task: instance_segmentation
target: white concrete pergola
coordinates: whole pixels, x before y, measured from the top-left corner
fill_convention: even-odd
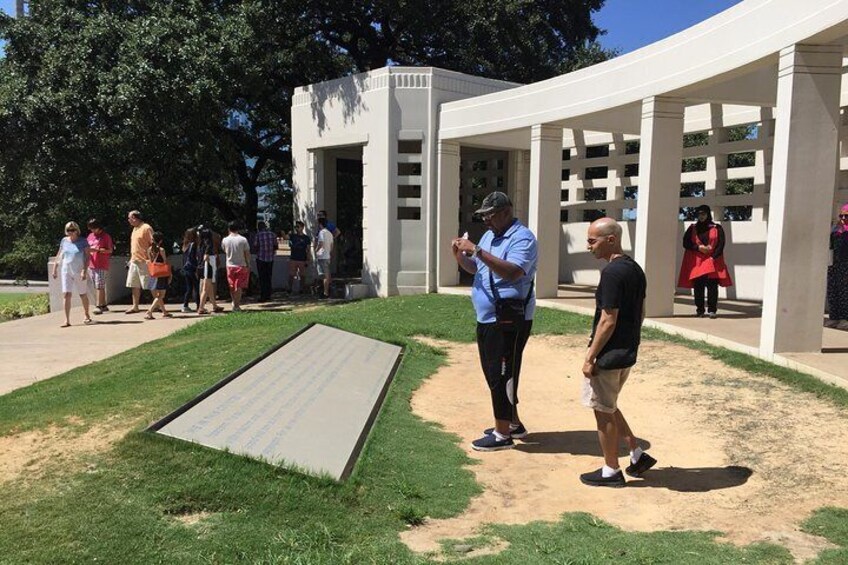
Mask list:
[[[635,222],[628,222],[628,244],[650,280],[646,314],[659,317],[672,314],[682,225],[677,212],[685,200],[680,196],[682,159],[706,151],[706,201],[721,206],[747,205],[754,210],[750,226],[729,231],[728,257],[748,243],[762,243],[762,252],[753,252],[750,268],[740,268],[734,277],[747,295],[764,301],[759,353],[766,359],[779,352],[820,351],[830,221],[848,163],[839,164],[846,147],[839,109],[848,101],[843,85],[843,55],[848,38],[848,0],[747,0],[720,14],[665,40],[607,62],[549,80],[521,86],[439,70],[392,67],[296,90],[292,111],[297,213],[309,221],[321,207],[334,214],[333,159],[342,152],[359,151],[363,162],[363,281],[378,295],[432,291],[459,284],[458,272],[447,242],[473,225],[468,216],[479,195],[500,187],[512,195],[518,214],[539,238],[540,263],[536,287],[539,297],[556,297],[559,281],[591,281],[571,256],[584,248],[585,221],[561,221],[561,213],[579,213],[593,205],[615,211],[621,220],[626,207],[636,208]],[[761,139],[728,143],[718,132],[730,125],[756,123]],[[748,149],[756,153],[757,164],[747,172],[728,169],[727,153]],[[751,195],[727,195],[720,187],[743,173],[753,178]],[[683,150],[684,132],[710,131],[708,147]],[[609,170],[605,179],[591,180],[585,170],[570,172],[569,163],[602,164]],[[600,160],[581,155],[593,140],[609,148]],[[590,202],[586,192],[601,187],[608,192],[600,202]],[[639,153],[628,158],[627,141],[639,139]],[[638,184],[638,207],[624,193]],[[625,167],[638,164],[638,176],[624,173]]]

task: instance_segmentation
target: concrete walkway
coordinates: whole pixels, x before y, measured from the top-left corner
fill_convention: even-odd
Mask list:
[[[668,333],[711,344],[759,357],[759,342],[761,315],[761,304],[757,302],[719,300],[718,319],[696,318],[693,298],[689,296],[675,296],[674,316],[646,319],[645,325],[659,329]],[[828,383],[848,389],[848,332],[823,327],[823,347],[820,353],[785,353],[768,360],[778,365],[790,368],[816,377]],[[593,316],[595,287],[576,285],[560,284],[557,299],[539,299],[538,305]],[[470,287],[440,287],[438,292],[443,293],[470,295]]]
[[[0,358],[3,362],[0,366],[0,395],[28,385],[63,373],[75,368],[119,354],[143,343],[163,337],[206,318],[190,314],[175,313],[173,318],[167,319],[143,320],[144,313],[124,315],[125,306],[116,306],[115,310],[93,318],[95,323],[87,326],[82,323],[83,315],[81,307],[71,310],[71,327],[61,328],[64,318],[63,312],[55,312],[43,315],[0,323]]]

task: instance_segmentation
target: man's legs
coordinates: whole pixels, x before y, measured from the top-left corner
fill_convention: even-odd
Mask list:
[[[260,301],[267,301],[271,295],[271,283],[273,263],[260,260],[257,260],[256,262],[260,287]]]
[[[610,413],[594,410],[601,449],[602,449],[605,465],[617,471],[619,467],[618,458],[619,432],[615,413]]]
[[[331,274],[329,264],[324,274],[324,278],[323,285],[324,295],[326,298],[330,298]]]

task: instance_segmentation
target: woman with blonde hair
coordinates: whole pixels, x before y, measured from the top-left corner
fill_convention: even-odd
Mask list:
[[[71,221],[65,225],[65,237],[61,240],[52,271],[53,279],[58,277],[60,264],[61,266],[61,281],[65,319],[62,328],[71,326],[70,319],[71,299],[74,292],[80,295],[85,315],[84,324],[92,324],[89,309],[87,266],[89,262],[89,245],[86,239],[81,237],[79,225],[75,222]]]

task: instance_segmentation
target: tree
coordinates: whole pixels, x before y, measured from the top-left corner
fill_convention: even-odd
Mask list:
[[[5,59],[0,60],[0,137],[16,142],[0,154],[0,185],[6,198],[0,208],[0,255],[6,264],[43,266],[44,250],[53,245],[65,220],[98,215],[118,226],[129,208],[142,208],[172,237],[189,224],[238,218],[251,226],[256,216],[260,187],[290,187],[291,96],[295,87],[392,64],[429,65],[510,81],[529,82],[547,78],[612,56],[595,42],[600,32],[590,19],[604,0],[393,1],[253,0],[40,0],[23,19],[0,18],[0,38],[7,40]]]

